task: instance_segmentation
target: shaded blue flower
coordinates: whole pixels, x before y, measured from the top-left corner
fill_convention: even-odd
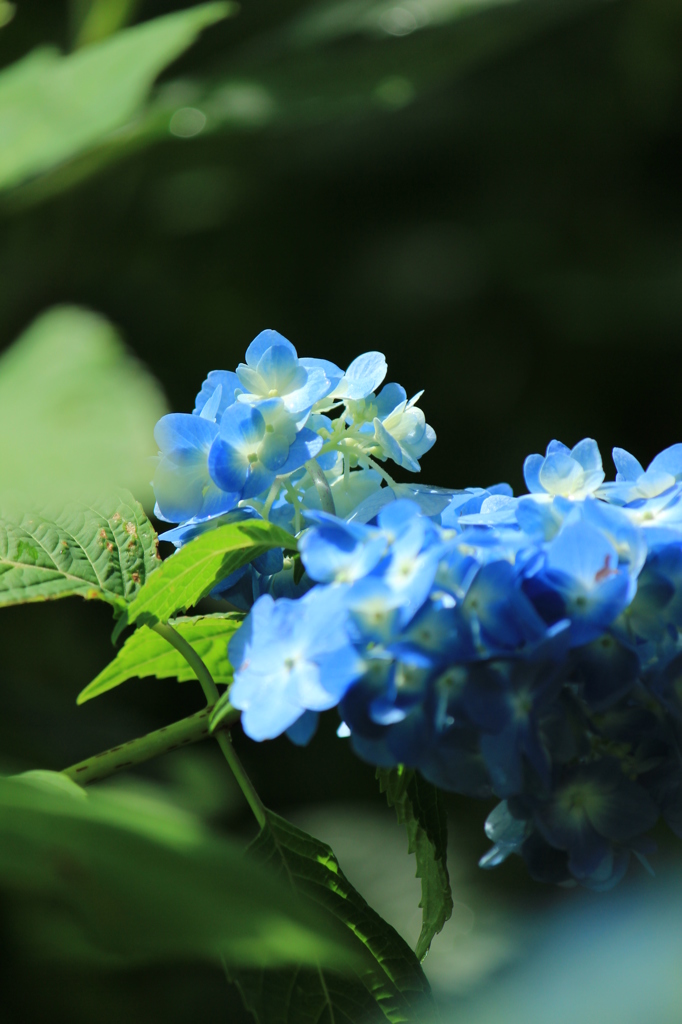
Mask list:
[[[201,417],[188,414],[177,413],[163,416],[156,425],[154,435],[160,451],[155,470],[153,485],[156,501],[156,515],[165,521],[176,522],[190,519],[199,520],[219,515],[235,507],[240,496],[236,491],[220,487],[211,477],[208,466],[210,449],[218,434],[218,428],[215,423]]]
[[[604,480],[604,473],[598,446],[594,440],[586,438],[570,449],[559,441],[553,440],[548,444],[545,456],[537,454],[529,455],[524,462],[524,477],[530,493],[543,493],[578,499],[595,492]]]
[[[306,515],[307,521],[315,523],[314,527],[303,534],[299,542],[299,549],[303,563],[310,577],[317,582],[352,582],[365,576],[379,563],[387,550],[387,538],[377,529],[347,522],[322,512],[311,512]]]
[[[259,598],[241,629],[234,635],[229,644],[229,658],[235,669],[234,682],[230,691],[230,702],[242,711],[242,724],[247,735],[256,740],[274,738],[291,727],[307,711],[321,711],[335,706],[361,672],[361,663],[347,636],[343,603],[338,587],[315,588],[298,601],[274,600],[268,594]]]
[[[228,408],[221,419],[218,435],[211,446],[208,463],[211,477],[221,488],[239,493],[240,497],[247,498],[256,496],[267,490],[278,475],[288,474],[301,467],[321,449],[323,439],[306,428],[297,431],[297,423],[287,412],[282,399],[274,398],[260,402],[257,406],[249,406],[238,402]]]
[[[603,532],[586,520],[580,518],[575,520],[568,519],[558,534],[546,547],[542,567],[524,580],[524,589],[546,621],[550,622],[565,618],[571,621],[572,644],[576,645],[585,644],[602,634],[631,601],[636,591],[636,579],[627,566],[620,566],[616,547]]]

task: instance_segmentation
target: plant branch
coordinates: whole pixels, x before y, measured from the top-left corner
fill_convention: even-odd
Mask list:
[[[124,770],[157,757],[174,750],[208,738],[211,734],[209,730],[209,721],[212,705],[188,717],[98,754],[65,769],[60,773],[83,785],[103,779]],[[228,728],[239,719],[240,711],[233,709],[219,726],[221,730]],[[227,736],[222,731],[214,734],[219,743]]]
[[[171,626],[167,623],[158,623],[150,627],[170,643],[185,659],[195,673],[201,685],[208,704],[213,705],[218,701],[220,695],[210,672],[201,658],[187,641]]]

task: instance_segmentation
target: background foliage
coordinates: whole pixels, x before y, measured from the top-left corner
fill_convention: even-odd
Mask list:
[[[440,440],[423,461],[423,480],[452,487],[506,480],[519,487],[522,458],[556,436],[571,444],[586,434],[633,451],[643,463],[680,436],[678,392],[682,298],[680,163],[682,156],[682,8],[673,0],[507,0],[502,4],[457,0],[336,0],[245,0],[240,10],[213,5],[169,26],[153,46],[141,23],[187,6],[167,0],[22,1],[0,34],[0,344],[4,348],[55,303],[87,306],[110,319],[163,385],[174,409],[187,409],[207,369],[236,365],[250,339],[265,326],[279,329],[306,355],[320,347],[341,366],[368,347],[387,353],[391,377],[427,390],[423,404]],[[77,709],[74,699],[110,660],[111,609],[93,601],[10,608],[0,617],[0,760],[2,769],[58,768],[195,710],[200,703],[195,686],[136,679]],[[419,885],[373,775],[334,738],[331,720],[303,753],[282,739],[257,749],[243,740],[237,745],[267,804],[330,842],[354,885],[413,942]],[[44,963],[37,969],[13,941],[0,963],[3,1001],[15,1019],[167,1021],[249,1019],[218,969],[159,964],[125,972]],[[512,862],[496,876],[477,876],[472,866],[486,845],[480,826],[486,810],[451,799],[455,914],[425,964],[436,989],[468,995],[511,955],[511,936],[532,936],[533,909],[567,897],[531,886]],[[251,825],[210,746],[204,743],[117,784],[197,810],[218,830],[251,834]],[[22,409],[0,409],[3,436],[31,436],[34,451],[49,443],[35,411],[45,405],[35,367]],[[98,320],[104,350],[118,366],[118,344]],[[141,25],[137,38],[109,34],[127,22]],[[14,936],[11,908],[4,909],[4,935]]]

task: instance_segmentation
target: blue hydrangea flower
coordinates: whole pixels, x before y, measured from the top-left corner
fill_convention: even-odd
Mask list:
[[[209,453],[218,433],[218,428],[214,422],[199,416],[178,413],[165,415],[155,426],[154,436],[161,452],[157,460],[153,484],[156,500],[155,514],[164,521],[202,520],[217,516],[234,508],[240,496],[236,491],[220,487],[210,475],[208,467]]]
[[[557,495],[574,499],[579,499],[595,492],[604,480],[601,456],[596,441],[586,438],[570,449],[557,440],[551,441],[547,447],[545,457],[538,454],[529,455],[524,462],[524,477],[529,490],[533,493]]]
[[[240,402],[251,403],[270,398],[280,398],[289,414],[297,415],[311,408],[331,392],[342,376],[342,371],[331,362],[314,359],[299,359],[295,347],[276,330],[264,330],[252,341],[247,350],[245,363],[240,363],[236,372],[240,390],[237,397]]]
[[[211,478],[223,489],[238,493],[243,498],[253,497],[267,490],[278,475],[288,474],[299,468],[322,448],[322,438],[305,427],[297,431],[297,422],[289,415],[281,398],[271,398],[252,406],[236,402],[223,413],[217,435],[211,446],[208,463]]]
[[[259,598],[242,627],[229,642],[229,658],[236,670],[229,700],[242,712],[242,724],[247,735],[256,740],[274,738],[294,725],[306,711],[318,712],[338,705],[351,682],[362,672],[359,659],[347,636],[343,604],[339,590],[334,588],[318,588],[296,601],[281,599],[275,602],[268,594]]]
[[[373,420],[374,438],[379,449],[378,457],[382,459],[390,458],[398,465],[415,472],[420,471],[419,460],[435,443],[436,439],[435,431],[426,423],[424,412],[415,406],[423,392],[418,393],[408,401],[405,390],[397,384],[389,384],[384,387],[376,399],[376,413]]]

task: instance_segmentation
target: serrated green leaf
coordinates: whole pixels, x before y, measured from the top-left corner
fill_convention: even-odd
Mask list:
[[[299,900],[273,873],[245,857],[241,845],[213,838],[197,820],[169,804],[140,796],[134,800],[103,791],[86,792],[59,773],[34,772],[0,781],[0,887],[3,897],[3,912],[12,914],[13,934],[30,947],[52,935],[51,948],[39,950],[52,957],[89,956],[112,966],[161,960],[220,960],[244,964],[281,964],[293,961],[332,963],[349,954],[343,934],[330,928],[322,914]],[[33,928],[36,913],[48,927]]]
[[[291,886],[325,909],[351,930],[362,958],[361,965],[349,974],[344,968],[343,959],[337,964],[341,970],[331,970],[320,964],[316,969],[301,967],[267,971],[229,969],[228,976],[238,986],[245,1004],[260,1024],[318,1024],[321,1020],[338,1024],[395,1024],[424,1023],[433,1008],[429,984],[415,956],[396,931],[376,914],[344,876],[332,851],[328,846],[271,812],[267,812],[267,824],[250,848],[262,861],[270,863]]]
[[[18,491],[31,503],[89,497],[122,485],[145,499],[149,496],[150,456],[157,454],[152,431],[157,420],[167,409],[159,386],[145,368],[127,352],[114,328],[103,318],[87,310],[66,306],[54,308],[38,317],[0,359],[0,478],[3,496]]]
[[[159,566],[156,535],[140,504],[127,492],[123,491],[91,505],[75,502],[65,507],[46,506],[38,512],[24,512],[8,501],[0,507],[0,606],[55,599],[73,595],[107,601],[120,609],[133,599],[153,571]]]
[[[296,540],[282,529],[265,521],[250,520],[224,525],[200,535],[185,545],[164,561],[127,609],[125,615],[120,619],[114,634],[115,640],[125,626],[138,622],[150,625],[168,620],[174,612],[187,610],[208,594],[219,581],[249,562],[273,548],[280,547],[296,549]]]
[[[196,675],[185,659],[162,636],[145,626],[141,626],[127,640],[116,656],[78,696],[77,703],[81,704],[116,687],[131,678],[155,677],[159,679],[175,678],[180,682],[195,680]],[[170,624],[194,649],[206,665],[216,683],[227,684],[232,681],[233,671],[227,657],[227,645],[232,635],[240,626],[244,616],[239,613],[217,613],[212,615],[174,618]]]
[[[32,176],[44,172],[89,149],[133,118],[158,74],[192,44],[201,30],[237,10],[236,4],[209,3],[144,22],[64,57],[49,47],[35,50],[0,73],[0,189],[12,187]]]
[[[408,852],[416,855],[416,874],[421,880],[422,927],[416,949],[416,955],[420,961],[426,956],[434,936],[440,932],[452,913],[453,904],[447,867],[447,821],[440,791],[425,780],[414,770],[400,766],[393,769],[377,769],[377,778],[390,806],[394,806],[399,823],[406,825],[408,835]]]

